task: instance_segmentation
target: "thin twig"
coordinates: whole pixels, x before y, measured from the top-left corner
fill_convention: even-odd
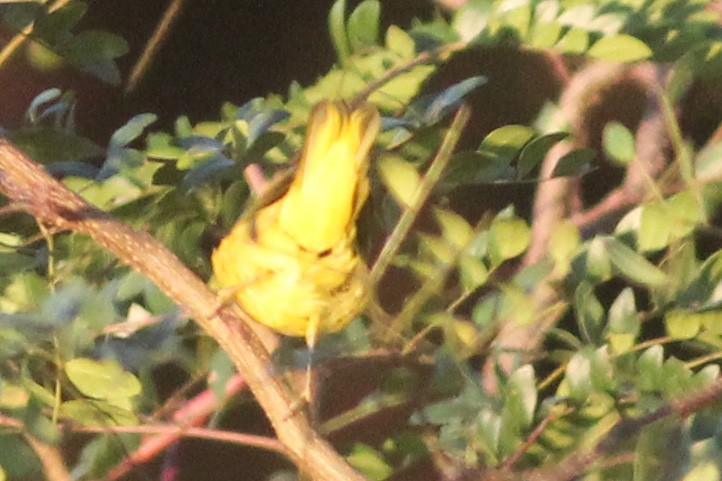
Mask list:
[[[219,401],[212,389],[207,389],[187,401],[172,414],[173,425],[159,424],[164,427],[162,432],[151,432],[152,436],[144,438],[138,447],[107,473],[104,479],[108,481],[118,480],[142,463],[148,462],[161,452],[168,449],[182,437],[201,437],[188,434],[188,429],[198,427],[215,411],[219,408]],[[236,374],[226,382],[224,395],[228,397],[233,395],[246,385],[241,375]],[[258,446],[255,438],[242,438],[243,435],[232,440],[225,438],[218,440],[233,442],[269,449],[265,444]],[[263,443],[268,443],[267,438],[263,438]],[[243,443],[249,439],[250,443]],[[173,431],[173,426],[178,429]],[[278,441],[272,440],[279,445]]]
[[[684,418],[719,401],[722,396],[722,377],[718,377],[715,381],[708,386],[689,395],[676,398],[671,400],[665,405],[649,414],[636,418],[622,419],[607,433],[595,447],[585,452],[578,450],[570,454],[553,466],[539,468],[518,473],[514,479],[525,481],[569,481],[576,479],[587,471],[593,464],[614,453],[618,447],[640,433],[643,428],[660,420],[673,416]]]
[[[14,55],[17,51],[32,35],[34,28],[34,22],[32,22],[19,33],[14,36],[0,51],[0,68],[2,68]],[[72,0],[58,0],[49,8],[48,12],[51,13],[67,5]]]
[[[458,111],[446,136],[437,154],[419,185],[409,206],[405,209],[391,234],[384,245],[371,270],[369,280],[371,285],[376,285],[383,276],[408,233],[413,223],[434,187],[438,182],[446,166],[450,160],[461,133],[469,118],[470,110],[468,106],[462,105]]]
[[[28,433],[24,433],[23,437],[36,454],[43,468],[43,472],[47,481],[69,481],[73,479],[65,464],[59,448],[42,441]]]
[[[358,94],[349,102],[349,106],[353,107],[364,101],[375,91],[391,80],[406,72],[420,65],[446,60],[452,53],[462,50],[469,45],[464,42],[456,42],[458,43],[448,44],[431,51],[423,51],[410,61],[406,63],[399,65],[389,70],[381,77],[371,82]]]
[[[152,60],[167,39],[170,32],[175,22],[180,16],[182,9],[184,0],[173,0],[164,13],[151,37],[147,42],[141,56],[134,66],[127,82],[124,93],[128,94],[134,91],[146,73]]]
[[[569,407],[559,412],[553,412],[547,415],[535,428],[516,451],[508,458],[504,462],[501,466],[501,470],[511,469],[542,435],[550,423],[575,411],[575,408]]]
[[[281,442],[275,439],[262,436],[198,427],[187,427],[170,424],[144,424],[146,425],[128,426],[74,426],[69,429],[78,432],[108,434],[106,433],[125,434],[135,434],[154,435],[152,443],[160,443],[165,444],[167,438],[176,439],[180,437],[206,439],[259,448],[288,456],[288,452]]]

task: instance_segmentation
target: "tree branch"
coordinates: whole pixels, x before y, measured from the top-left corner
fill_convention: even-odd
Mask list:
[[[170,251],[147,233],[137,231],[96,208],[68,189],[4,138],[0,138],[0,190],[14,204],[32,215],[41,222],[71,231],[85,233],[117,256],[124,262],[153,281],[164,293],[191,315],[228,354],[265,411],[280,440],[286,447],[292,460],[304,471],[316,479],[339,479],[360,481],[364,478],[352,469],[338,453],[312,429],[303,411],[291,409],[298,400],[283,380],[273,374],[270,356],[253,331],[253,320],[236,305],[223,305],[215,294]]]

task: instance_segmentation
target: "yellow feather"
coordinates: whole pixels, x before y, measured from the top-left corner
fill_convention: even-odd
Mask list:
[[[241,218],[212,254],[213,271],[221,287],[233,289],[235,300],[256,320],[285,335],[306,337],[308,345],[312,347],[319,333],[339,331],[363,309],[367,297],[366,268],[355,247],[355,220],[368,194],[368,155],[379,129],[380,117],[375,107],[367,104],[351,111],[341,102],[326,101],[317,105],[311,114],[304,146],[296,175],[285,195],[248,218]]]

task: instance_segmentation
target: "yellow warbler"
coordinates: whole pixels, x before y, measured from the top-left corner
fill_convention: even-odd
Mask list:
[[[368,194],[368,160],[370,149],[379,130],[380,118],[377,109],[367,103],[351,111],[343,102],[323,101],[312,110],[297,171],[288,191],[280,198],[249,216],[241,218],[212,254],[213,270],[220,286],[233,290],[235,300],[255,319],[280,333],[291,336],[304,336],[309,347],[314,347],[319,333],[339,331],[363,309],[367,296],[366,267],[355,248],[356,218]]]

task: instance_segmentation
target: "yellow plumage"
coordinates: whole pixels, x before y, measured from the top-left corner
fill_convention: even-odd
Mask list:
[[[313,346],[319,333],[339,331],[363,309],[367,295],[366,268],[355,247],[356,218],[368,194],[368,155],[379,129],[380,117],[375,107],[366,104],[352,111],[344,103],[325,101],[317,105],[311,114],[298,169],[288,191],[279,199],[238,222],[212,254],[213,271],[220,286],[234,291],[234,299],[256,320],[285,335],[305,337],[309,346]]]

